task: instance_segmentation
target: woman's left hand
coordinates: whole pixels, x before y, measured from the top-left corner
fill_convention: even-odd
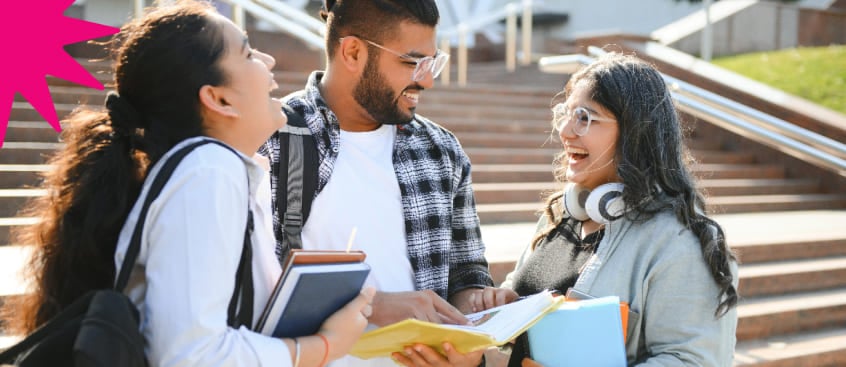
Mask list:
[[[445,366],[466,367],[477,367],[481,362],[485,350],[480,350],[464,354],[458,352],[449,342],[442,345],[446,355],[442,355],[434,349],[426,345],[420,344],[409,346],[404,349],[404,353],[396,352],[392,353],[392,358],[397,362],[409,367]]]

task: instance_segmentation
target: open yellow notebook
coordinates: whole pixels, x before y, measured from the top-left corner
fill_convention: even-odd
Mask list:
[[[390,357],[391,352],[400,352],[406,346],[418,343],[425,344],[443,353],[442,344],[449,341],[461,354],[494,346],[503,345],[521,334],[548,313],[558,308],[564,301],[564,297],[554,297],[551,292],[545,291],[512,303],[465,316],[475,325],[459,325],[439,324],[412,319],[405,320],[370,331],[364,334],[353,347],[350,354],[359,358]]]

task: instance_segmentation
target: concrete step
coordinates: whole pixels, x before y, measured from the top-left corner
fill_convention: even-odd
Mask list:
[[[792,194],[815,193],[818,188],[818,181],[811,179],[726,179],[722,180],[703,180],[699,183],[712,197],[723,196],[752,195],[777,195]],[[562,188],[563,184],[550,181],[540,182],[500,182],[477,183],[473,185],[477,203],[533,202],[544,198],[545,194]]]
[[[59,141],[60,132],[56,131],[53,127],[44,121],[10,121],[6,131],[5,142],[50,142],[54,143]]]
[[[700,181],[700,185],[706,192],[708,196],[733,196],[756,195],[781,195],[811,193],[815,193],[819,191],[820,186],[818,180],[814,179],[751,179],[705,179]]]
[[[715,163],[707,164],[701,162],[692,166],[691,170],[693,174],[701,179],[727,179],[750,178],[758,178],[762,179],[769,178],[784,178],[786,174],[783,166],[772,164],[731,164]]]
[[[0,164],[0,188],[13,188],[20,187],[20,188],[37,186],[41,180],[41,174],[51,168],[50,166],[41,164],[33,165]]]
[[[532,133],[519,134],[503,132],[486,132],[463,132],[456,135],[463,147],[496,148],[556,148],[561,145],[557,140],[553,140],[554,137],[548,134]]]
[[[801,210],[812,210],[841,209],[846,208],[846,195],[840,194],[802,194],[798,195],[758,195],[736,196],[717,196],[708,198],[707,201],[710,212],[717,213],[730,213],[780,211]]]
[[[754,264],[741,264],[739,268],[739,292],[744,299],[766,296],[776,296],[791,293],[796,293],[836,289],[846,289],[846,256],[830,259],[794,260],[774,263]],[[500,284],[505,278],[507,274],[513,270],[516,264],[516,259],[499,260],[491,259],[489,264],[492,278],[496,284]],[[527,237],[526,242],[530,241]]]
[[[766,243],[751,243],[735,245],[732,246],[739,257],[741,262],[745,264],[751,264],[792,260],[824,258],[833,258],[846,256],[846,239],[835,236],[830,238],[812,239],[808,240],[782,239],[774,238]]]
[[[68,85],[50,85],[49,90],[54,104],[83,104],[97,106],[103,106],[106,94],[114,88],[105,88],[101,90],[86,87],[76,84]],[[16,94],[14,102],[29,102],[20,94]]]
[[[846,289],[846,255],[841,257],[797,260],[741,265],[739,271],[740,278],[739,291],[742,296],[746,298],[797,292],[804,292],[836,288]]]
[[[274,70],[274,78],[278,84],[297,84],[301,87],[304,85],[308,77],[308,73],[283,71]],[[114,77],[109,68],[98,67],[94,70],[88,69],[92,76],[103,85],[110,89],[114,84]],[[50,86],[73,87],[83,87],[85,86],[64,79],[48,76],[46,78]]]
[[[496,148],[548,148],[561,149],[561,144],[557,135],[548,132],[538,133],[519,133],[492,131],[479,131],[478,129],[474,131],[464,131],[456,133],[456,135],[463,147]],[[715,141],[700,139],[687,141],[686,143],[689,149],[696,150],[709,150],[707,151],[719,150],[720,143]]]
[[[47,191],[42,189],[0,189],[0,217],[14,217],[29,199],[45,195]]]
[[[481,119],[483,120],[463,117],[447,116],[432,120],[451,131],[459,137],[468,132],[473,133],[483,132],[494,133],[527,134],[533,134],[541,136],[549,136],[555,138],[552,134],[552,130],[550,121],[545,119],[529,120],[520,120],[516,119],[506,120],[497,118]],[[430,117],[428,114],[421,113],[421,116]]]
[[[485,164],[474,162],[471,168],[474,183],[539,182],[553,182],[552,163],[542,164]]]
[[[424,112],[422,107],[420,113],[436,121],[440,118],[445,117],[458,117],[480,119],[493,119],[523,121],[544,121],[549,122],[552,118],[552,112],[548,109],[541,109],[533,107],[525,107],[513,105],[477,105],[455,104],[438,104],[437,108],[433,108]]]
[[[549,182],[526,182],[524,183],[474,183],[473,188],[477,204],[511,203],[532,202],[538,202],[544,199],[547,193],[554,191],[562,185]]]
[[[709,213],[721,214],[767,212],[821,210],[846,209],[846,195],[834,194],[801,194],[799,195],[761,195],[710,197],[706,200]],[[541,207],[541,201],[534,202],[493,204],[477,204],[477,210],[482,223],[496,224],[520,222],[532,222],[537,220],[537,212]]]
[[[27,293],[27,287],[24,281],[21,272],[25,267],[25,265],[31,253],[32,246],[15,245],[11,246],[4,246],[0,247],[0,297],[11,296]]]
[[[473,164],[536,164],[551,163],[556,155],[560,152],[560,149],[554,148],[489,148],[463,147]]]
[[[7,245],[16,243],[11,238],[10,233],[18,228],[36,223],[39,219],[30,217],[0,217],[0,248]]]
[[[787,335],[780,335],[762,339],[742,341],[737,344],[735,354],[733,366],[741,367],[800,367],[807,366],[826,367],[846,366],[846,328],[828,328],[828,329],[803,332]]]
[[[9,117],[9,121],[36,121],[41,122],[45,121],[41,114],[37,111],[27,102],[13,102],[11,111]],[[57,116],[61,120],[70,114],[73,110],[79,106],[75,104],[60,104],[56,103],[55,108]],[[100,108],[99,106],[91,106],[95,109]]]
[[[738,310],[738,322],[737,335],[738,341],[768,338],[779,335],[787,335],[807,331],[838,327],[846,329],[846,288],[789,294],[785,295],[749,298],[742,298]]]
[[[551,162],[543,164],[486,164],[474,162],[472,169],[473,179],[475,183],[507,182],[553,182],[553,166]],[[703,179],[730,179],[759,178],[763,179],[784,178],[785,172],[783,167],[776,165],[750,164],[700,164],[692,165],[691,170],[694,175]]]
[[[532,203],[540,202],[551,192],[560,188],[561,184],[550,182],[507,182],[503,183],[477,183],[473,185],[477,204]],[[795,185],[789,180],[780,180],[770,183],[756,185],[747,183],[754,180],[739,180],[739,185],[733,193],[740,192],[741,195],[769,195],[773,192],[800,194],[805,185]],[[24,202],[29,198],[42,195],[45,191],[36,189],[0,189],[0,216],[13,216]],[[709,190],[711,195],[709,200],[717,198],[721,195],[727,195],[723,192]],[[704,180],[701,185],[708,187],[712,180]],[[720,191],[729,192],[730,187]],[[766,182],[771,180],[760,180]]]
[[[34,165],[43,164],[47,161],[48,157],[55,153],[56,149],[60,147],[60,143],[32,142],[6,142],[0,150],[0,164]]]
[[[501,92],[493,93],[485,90],[469,91],[451,87],[445,87],[437,84],[435,88],[424,91],[421,100],[421,105],[417,108],[423,114],[430,109],[434,109],[434,105],[449,104],[483,106],[487,105],[506,106],[518,106],[543,110],[550,110],[550,96],[544,96],[521,94],[516,93],[512,94],[506,94]]]
[[[59,104],[84,104],[92,106],[102,106],[105,101],[105,97],[108,92],[115,89],[110,86],[106,87],[102,90],[90,88],[69,82],[65,83],[50,85],[49,89],[54,103]],[[294,91],[302,89],[305,83],[305,78],[301,81],[287,81],[282,78],[276,77],[278,89],[273,91],[271,95],[278,96],[283,96]],[[17,94],[14,99],[15,102],[28,102],[21,94]]]
[[[537,202],[496,204],[477,204],[477,213],[482,224],[501,224],[506,223],[529,222],[537,221],[538,217],[537,212],[543,207],[539,198]]]
[[[464,147],[464,149],[474,164],[536,164],[551,163],[556,155],[562,151],[558,148],[492,148]],[[693,152],[700,162],[705,163],[726,163],[731,164],[752,163],[755,159],[753,155],[747,153],[716,151],[699,150]]]

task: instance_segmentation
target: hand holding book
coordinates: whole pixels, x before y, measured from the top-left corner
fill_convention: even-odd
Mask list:
[[[429,346],[444,354],[443,343],[450,342],[458,352],[463,354],[493,346],[503,345],[514,338],[540,319],[543,315],[555,309],[563,301],[563,297],[553,297],[550,292],[543,292],[519,301],[466,316],[471,320],[476,320],[475,325],[458,325],[440,324],[412,319],[402,321],[365,333],[349,353],[359,358],[388,357],[394,352],[402,352],[405,347],[419,343]]]
[[[260,333],[277,337],[294,337],[313,334],[317,332],[324,321],[352,300],[359,294],[370,269],[364,261],[365,254],[361,252],[291,250],[283,265],[283,271],[255,328]]]

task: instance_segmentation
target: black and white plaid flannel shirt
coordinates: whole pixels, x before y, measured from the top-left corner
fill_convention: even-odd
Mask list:
[[[490,286],[492,282],[485,258],[479,223],[471,183],[471,163],[453,133],[418,114],[410,124],[398,125],[393,159],[402,198],[408,255],[414,274],[416,290],[431,289],[444,298],[466,288]],[[317,143],[320,164],[316,194],[320,193],[330,178],[340,146],[340,130],[337,119],[323,99],[317,86],[323,73],[319,71],[311,74],[304,90],[293,93],[285,98],[286,103],[303,116]],[[278,175],[274,170],[279,158],[278,134],[274,134],[258,151],[271,160],[271,188],[275,193]],[[277,240],[277,255],[282,249],[281,236],[282,228],[274,193],[273,198],[274,228]]]

